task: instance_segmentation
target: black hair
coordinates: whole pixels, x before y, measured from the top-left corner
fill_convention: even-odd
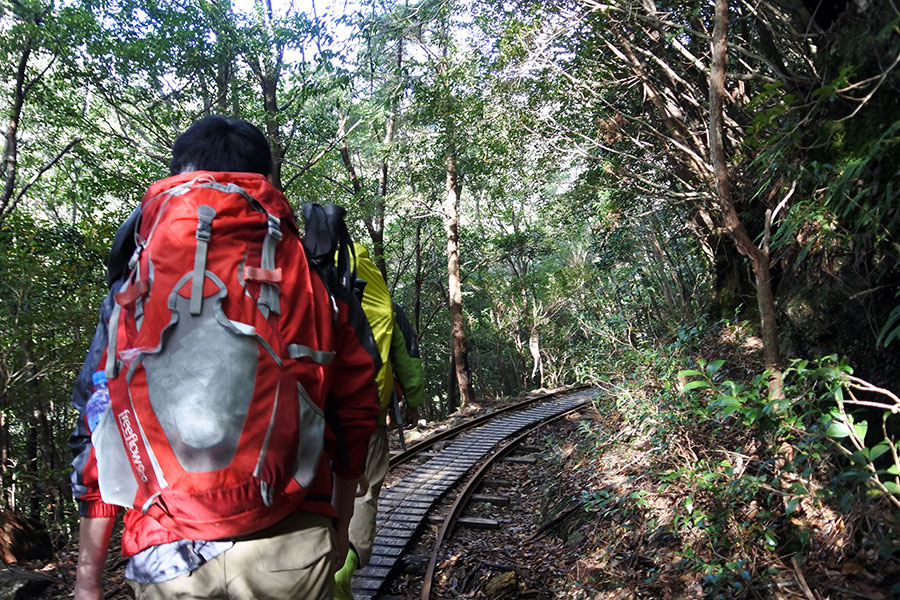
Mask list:
[[[269,144],[265,136],[257,127],[246,121],[238,119],[229,119],[219,115],[212,115],[199,120],[177,137],[173,146],[172,157],[170,164],[170,174],[174,175],[182,172],[198,170],[213,171],[252,172],[267,176],[272,173],[272,156]]]

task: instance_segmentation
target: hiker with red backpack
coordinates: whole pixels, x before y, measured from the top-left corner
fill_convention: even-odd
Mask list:
[[[141,203],[116,233],[109,261],[110,292],[102,304],[100,322],[74,389],[73,402],[81,415],[70,441],[74,454],[72,482],[81,517],[75,599],[102,599],[103,570],[115,515],[125,506],[122,552],[129,559],[125,574],[139,598],[332,598],[334,569],[344,562],[355,493],[378,410],[374,380],[378,365],[370,330],[351,289],[325,265],[308,263],[294,215],[283,195],[270,184],[271,152],[264,135],[248,122],[215,116],[200,120],[175,140],[169,177],[151,185]]]

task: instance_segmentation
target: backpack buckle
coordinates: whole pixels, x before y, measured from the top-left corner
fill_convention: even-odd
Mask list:
[[[280,224],[280,220],[275,216],[267,212],[267,226],[268,228],[267,235],[271,236],[280,241],[283,237],[281,230]]]
[[[212,221],[216,214],[215,208],[205,205],[197,206],[198,222],[196,234],[196,239],[203,242],[208,242],[211,236],[211,227]]]
[[[132,254],[127,263],[129,272],[133,270],[139,261],[143,248],[142,244],[137,244]]]

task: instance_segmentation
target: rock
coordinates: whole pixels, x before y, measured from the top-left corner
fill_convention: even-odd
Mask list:
[[[507,571],[489,579],[483,588],[484,596],[490,600],[495,600],[505,598],[513,598],[517,597],[518,587],[517,577],[515,571]]]
[[[51,585],[55,583],[55,580],[45,575],[16,570],[4,569],[0,569],[0,600],[20,600],[33,599]]]
[[[6,563],[14,563],[27,560],[51,560],[53,553],[50,537],[38,521],[13,512],[0,512],[0,557]]]

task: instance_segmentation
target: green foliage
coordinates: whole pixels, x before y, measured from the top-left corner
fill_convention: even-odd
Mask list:
[[[652,563],[629,563],[628,580],[609,587],[625,587],[656,598],[660,587],[677,593],[683,582],[695,581],[707,598],[752,598],[781,576],[782,558],[791,555],[801,562],[823,552],[851,552],[850,547],[832,548],[824,538],[822,520],[865,518],[872,526],[862,536],[876,562],[892,555],[899,540],[889,526],[881,527],[875,514],[895,510],[896,459],[888,428],[874,436],[873,414],[861,415],[856,399],[864,385],[854,377],[846,363],[830,355],[816,361],[794,360],[785,372],[786,399],[774,402],[768,400],[767,373],[752,374],[724,349],[727,359],[707,360],[712,345],[745,327],[739,323],[706,324],[703,320],[684,327],[664,345],[629,349],[608,358],[607,365],[617,367],[598,410],[612,431],[584,426],[579,431],[595,468],[611,470],[617,485],[607,487],[603,470],[597,476],[597,486],[583,491],[579,501],[598,523],[597,546],[593,556],[642,555]],[[888,420],[900,409],[900,403],[886,402],[881,414]],[[637,548],[628,532],[637,530],[647,542]],[[689,359],[692,368],[678,368]]]
[[[701,390],[709,393],[694,410],[723,423],[734,421],[765,434],[771,452],[776,453],[783,444],[794,445],[797,451],[797,459],[790,469],[799,473],[810,468],[809,458],[835,449],[849,459],[840,473],[834,476],[845,484],[868,485],[874,494],[884,494],[900,507],[900,486],[896,477],[900,472],[896,440],[888,423],[890,417],[900,412],[900,401],[884,390],[889,402],[859,401],[852,390],[878,391],[873,387],[852,376],[852,368],[835,356],[828,356],[813,362],[795,358],[784,372],[785,399],[770,399],[767,390],[768,372],[757,375],[749,385],[716,376],[725,362],[721,360],[709,362],[698,360],[699,368],[679,371],[679,377],[692,378],[683,388],[683,393]],[[877,409],[883,425],[881,436],[867,436],[869,429],[868,420],[861,416],[860,406]],[[801,494],[811,493],[801,486],[797,491]],[[791,500],[795,507],[800,495]]]
[[[64,449],[73,424],[73,412],[68,404],[71,386],[96,325],[96,308],[105,291],[104,262],[112,229],[108,226],[97,227],[94,222],[80,221],[74,225],[42,223],[22,212],[14,214],[0,226],[0,349],[0,408],[5,414],[4,442],[12,460],[4,467],[5,506],[60,521],[70,493],[63,472],[68,471],[69,455]]]

